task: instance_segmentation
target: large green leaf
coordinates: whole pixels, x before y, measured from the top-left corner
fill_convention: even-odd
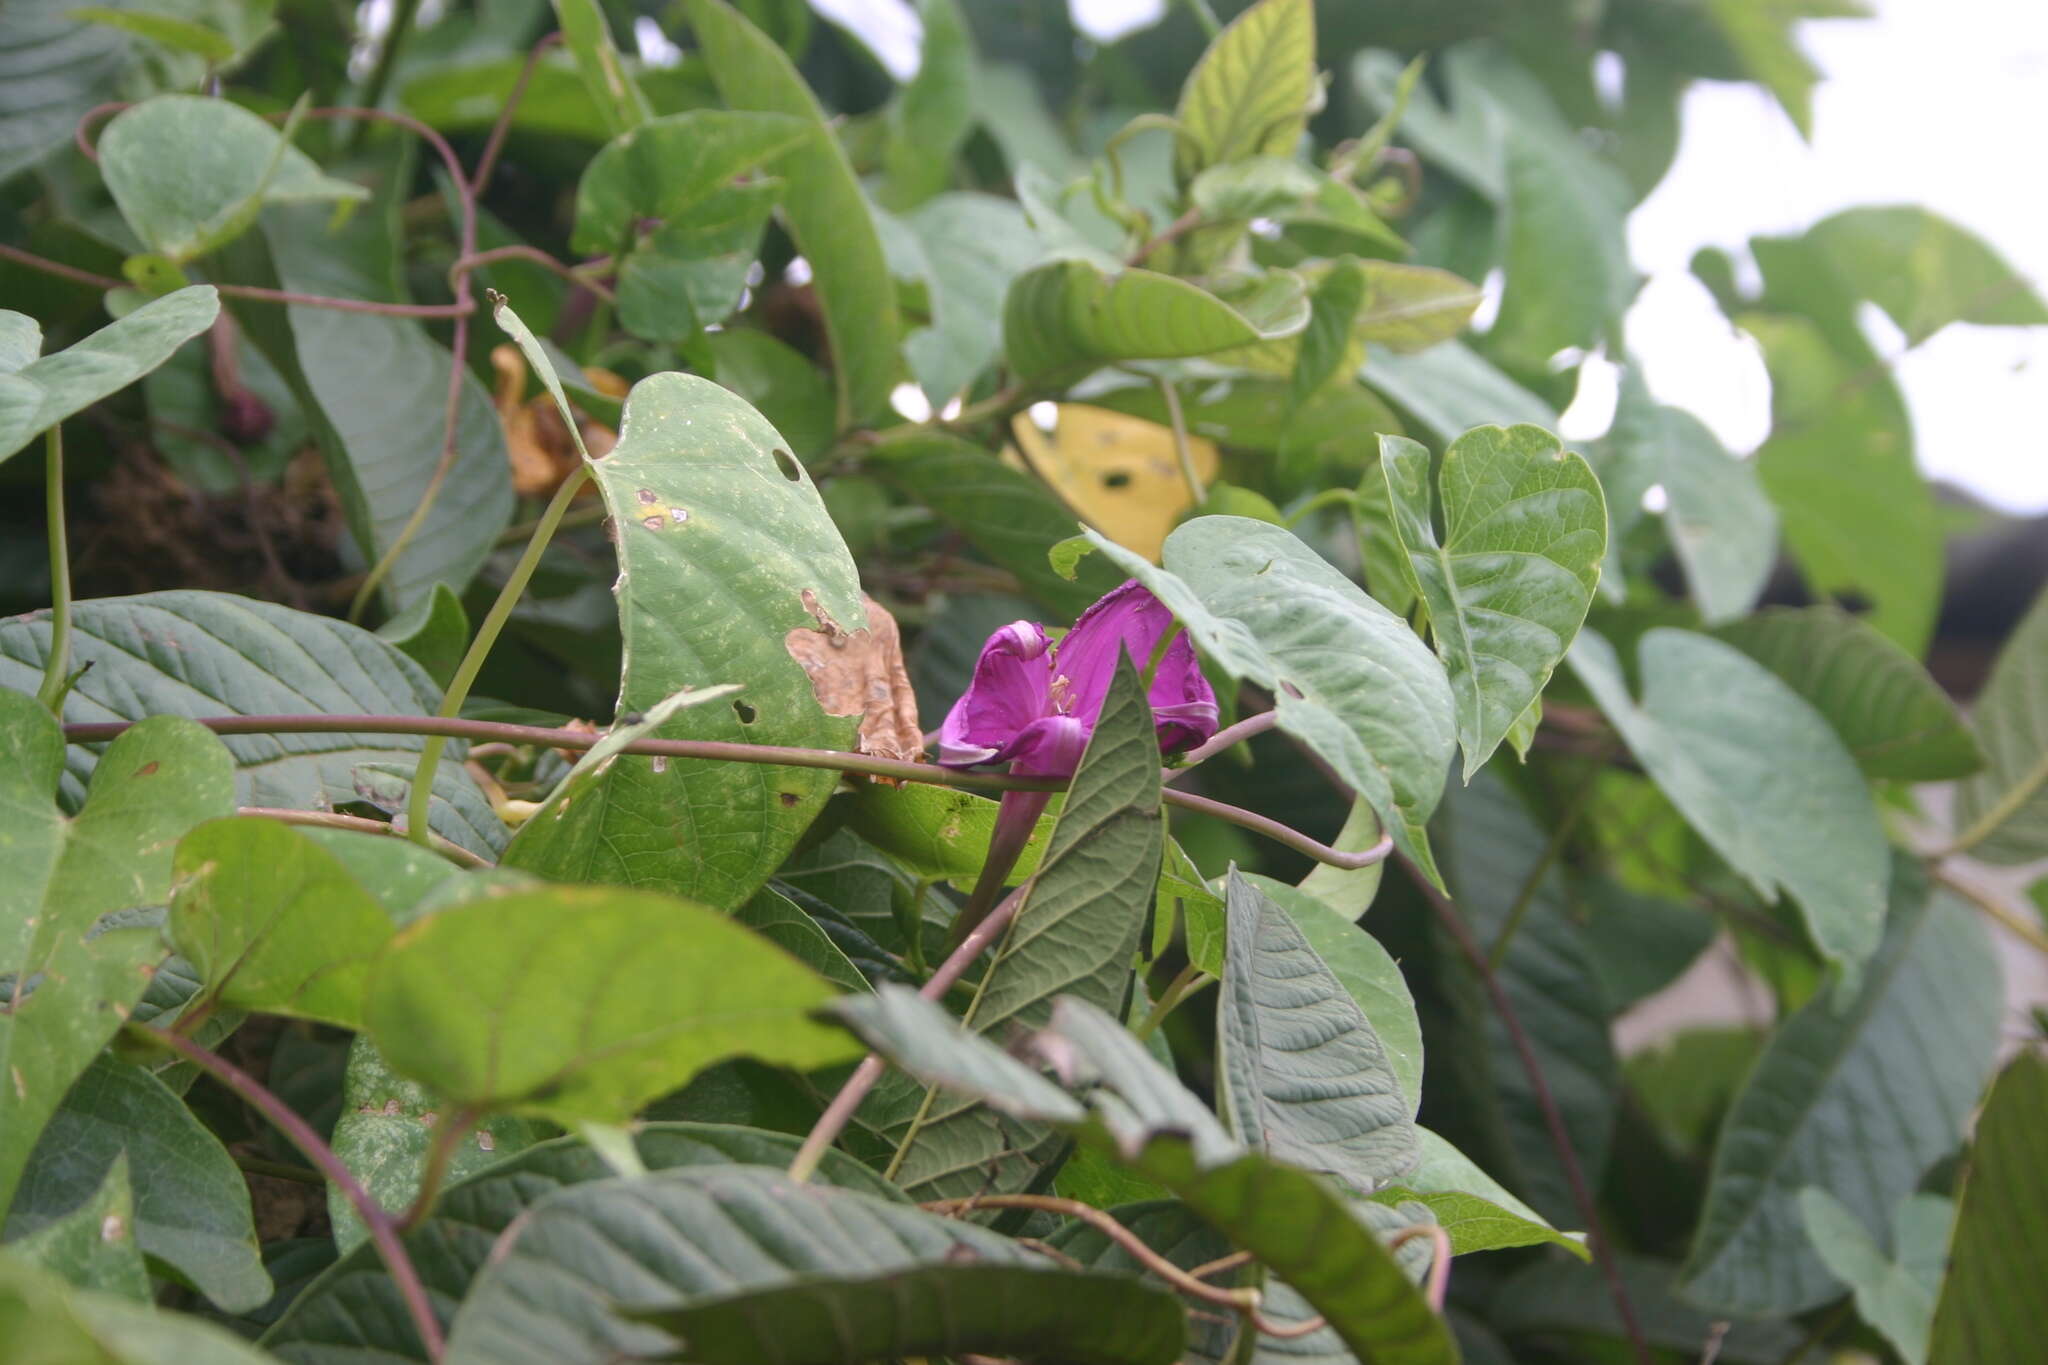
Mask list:
[[[1398,963],[1362,926],[1303,887],[1290,886],[1259,874],[1238,874],[1287,913],[1305,941],[1363,1013],[1381,1047],[1405,1098],[1407,1116],[1412,1118],[1419,1108],[1423,1067],[1423,1042],[1415,1005]],[[1189,926],[1190,958],[1194,960],[1194,928]]]
[[[615,1173],[595,1151],[577,1138],[562,1138],[542,1143],[496,1162],[446,1189],[430,1218],[405,1236],[406,1246],[446,1327],[501,1234],[540,1199],[566,1185],[609,1178]],[[373,1354],[378,1360],[428,1363],[402,1302],[372,1245],[363,1244],[346,1254],[299,1296],[263,1341],[268,1350],[295,1365],[345,1365]],[[639,1125],[633,1138],[640,1158],[649,1170],[707,1164],[787,1165],[801,1141],[793,1136],[719,1124],[655,1122]],[[847,1187],[884,1199],[901,1198],[892,1188],[849,1156],[828,1151],[812,1180]]]
[[[2048,592],[2042,593],[2004,645],[1973,711],[1973,722],[1987,762],[1983,772],[1962,784],[1957,793],[1954,818],[1959,842],[1979,858],[2002,865],[2029,862],[2048,852]]]
[[[56,1365],[266,1365],[271,1359],[226,1329],[188,1315],[110,1295],[71,1288],[61,1280],[0,1249],[0,1340],[6,1343],[11,1360]]]
[[[618,284],[620,324],[640,337],[677,344],[690,340],[704,328],[723,323],[745,300],[748,276],[756,266],[762,233],[784,186],[775,179],[759,179],[720,190],[692,208],[686,216],[655,231],[622,256]]]
[[[152,250],[179,264],[206,254],[252,226],[265,203],[358,201],[369,197],[363,186],[324,175],[312,159],[285,141],[278,129],[229,99],[170,94],[145,101],[117,114],[98,139],[99,167],[110,194],[134,233]]]
[[[430,714],[440,695],[422,669],[384,639],[340,621],[228,594],[180,590],[78,603],[73,609],[73,664],[91,666],[65,698],[66,723],[138,720],[153,715]],[[254,806],[325,810],[358,800],[384,774],[410,775],[424,741],[416,736],[344,733],[233,736],[224,741],[235,760],[235,802]],[[437,773],[431,822],[434,831],[480,854],[494,854],[505,840],[504,826],[460,762],[452,760]],[[0,621],[0,687],[34,691],[49,647],[48,615]],[[73,746],[66,755],[65,795],[76,800],[96,759],[84,746]],[[466,749],[458,740],[447,755],[458,761]]]
[[[788,179],[782,214],[791,236],[810,264],[832,351],[840,429],[883,414],[898,373],[898,319],[893,286],[867,200],[840,145],[803,78],[779,46],[723,0],[686,0],[685,9],[721,94],[733,108],[794,115],[811,125],[805,143],[777,160],[771,168]]]
[[[232,809],[232,764],[217,738],[182,718],[160,716],[136,726],[108,747],[77,816],[66,816],[55,802],[65,751],[56,721],[32,696],[0,690],[0,849],[5,849],[8,874],[0,884],[0,980],[7,981],[6,1007],[0,1014],[0,1119],[0,1209],[9,1205],[40,1134],[147,984],[146,968],[162,953],[154,928],[134,915],[161,905],[171,887],[171,848],[188,827]]]
[[[2003,987],[1989,939],[1970,911],[1941,892],[1930,896],[1923,876],[1902,860],[1895,872],[1884,946],[1869,965],[1861,993],[1842,1006],[1824,992],[1783,1023],[1758,1061],[1721,1128],[1705,1205],[1679,1287],[1686,1298],[1704,1307],[1744,1316],[1784,1315],[1815,1307],[1841,1291],[1805,1235],[1798,1196],[1809,1185],[1827,1191],[1867,1226],[1881,1226],[1934,1162],[1953,1150],[1995,1061]]]
[[[1750,314],[1740,320],[1762,347],[1771,379],[1773,434],[1756,455],[1758,474],[1783,516],[1785,539],[1815,595],[1852,596],[1868,603],[1871,624],[1917,656],[1930,638],[1940,603],[1943,567],[1941,519],[1931,493],[1915,465],[1911,422],[1902,396],[1876,358],[1838,349],[1821,323],[1790,315]]]
[[[587,165],[578,183],[572,249],[591,254],[618,251],[630,245],[642,219],[676,220],[728,184],[741,172],[773,160],[807,138],[811,132],[802,120],[782,114],[699,109],[666,116],[631,129],[608,144]]]
[[[1713,632],[1774,672],[1828,720],[1867,776],[1932,782],[1966,776],[1984,767],[1984,754],[1950,698],[1917,661],[1865,622],[1833,606],[1768,608]]]
[[[1002,1038],[1015,1029],[1044,1026],[1056,995],[1064,994],[1112,1011],[1123,1003],[1141,933],[1153,908],[1164,841],[1158,747],[1152,717],[1133,664],[1121,660],[1027,897],[999,945],[963,1022],[984,1037]],[[991,1186],[1006,1191],[1025,1188],[1044,1161],[1045,1130],[1009,1133],[984,1108],[955,1094],[918,1096],[920,1111],[898,1138],[895,1122],[882,1127],[900,1146],[891,1177],[912,1196],[927,1199],[971,1194]],[[895,1118],[885,1094],[874,1108]]]
[[[132,63],[132,44],[124,35],[105,27],[79,22],[71,12],[79,7],[74,0],[10,0],[6,24],[0,27],[0,182],[34,166],[72,139],[80,117],[106,98],[108,90]]]
[[[1328,1322],[1363,1365],[1408,1365],[1457,1359],[1448,1330],[1422,1298],[1374,1228],[1387,1209],[1353,1205],[1320,1177],[1245,1150],[1228,1136],[1216,1118],[1107,1013],[1076,998],[1058,1000],[1048,1026],[1027,1042],[1032,1054],[1052,1060],[1068,1083],[1091,1082],[1092,1112],[991,1042],[954,1026],[937,1006],[902,988],[886,988],[872,996],[841,999],[833,1010],[877,1049],[930,1082],[969,1094],[1017,1119],[1053,1124],[1179,1198],[1236,1245],[1252,1252]]]
[[[414,1201],[435,1131],[442,1121],[454,1119],[446,1103],[423,1087],[393,1072],[367,1037],[359,1035],[352,1041],[341,1096],[341,1110],[329,1139],[335,1152],[377,1204],[388,1210],[404,1210]],[[547,1136],[543,1124],[502,1114],[485,1121],[455,1147],[444,1172],[446,1181],[457,1182],[530,1146]],[[327,1202],[337,1254],[344,1255],[367,1240],[368,1233],[351,1199],[330,1181]]]
[[[685,709],[658,730],[659,738],[850,748],[857,716],[827,714],[786,641],[797,632],[857,633],[868,628],[857,572],[815,488],[778,432],[740,399],[707,379],[668,372],[641,381],[629,395],[617,447],[591,467],[619,532],[617,595],[624,649],[619,714],[643,712],[685,687],[743,684],[744,695],[728,704]],[[597,778],[590,792],[521,827],[503,861],[550,879],[655,887],[728,908],[746,901],[779,866],[830,794],[837,778],[830,771],[620,755]]]
[[[1370,1021],[1284,909],[1233,870],[1226,887],[1228,951],[1222,980],[1218,1036],[1219,1107],[1229,1112],[1240,1141],[1287,1162],[1328,1173],[1358,1193],[1369,1194],[1412,1172],[1420,1157],[1408,1099]]]
[[[1668,503],[1663,519],[1665,535],[1676,554],[1702,618],[1709,623],[1740,619],[1755,604],[1777,560],[1778,512],[1759,484],[1756,464],[1729,456],[1709,429],[1690,413],[1655,403],[1638,371],[1624,375],[1614,423],[1597,466],[1606,492],[1610,521],[1604,588],[1619,602],[1625,578],[1619,556],[1625,536],[1643,513],[1643,496],[1656,486],[1664,489]]]
[[[203,981],[202,1003],[303,1018],[360,1029],[370,963],[398,928],[393,913],[362,885],[339,856],[297,829],[265,818],[240,818],[210,822],[192,831],[179,844],[166,936]],[[397,840],[361,833],[352,835],[372,857],[390,848],[393,857],[406,857]]]
[[[683,1341],[687,1359],[733,1363],[771,1357],[799,1365],[894,1356],[986,1351],[1103,1363],[1130,1360],[1165,1365],[1178,1358],[1182,1337],[1180,1306],[1171,1296],[1134,1277],[1063,1272],[1038,1253],[968,1222],[946,1219],[851,1191],[795,1183],[775,1169],[707,1164],[632,1180],[586,1182],[537,1202],[517,1233],[493,1255],[456,1317],[448,1365],[498,1365],[630,1357],[672,1359]],[[1088,1311],[1059,1312],[1067,1294]]]
[[[393,565],[382,589],[386,605],[394,612],[431,593],[437,581],[459,591],[471,581],[512,516],[514,498],[503,432],[487,391],[465,365],[458,381],[454,458],[439,483],[449,400],[451,354],[415,320],[320,308],[253,302],[236,307],[235,317],[297,392],[343,504],[357,548],[371,562],[389,553],[434,486],[433,506]],[[396,198],[390,192],[338,229],[320,205],[282,205],[267,210],[261,224],[276,285],[298,292],[379,301],[394,297],[401,240]]]
[[[0,463],[15,454],[43,431],[138,380],[167,361],[180,345],[210,327],[219,311],[218,293],[210,286],[191,286],[151,301],[64,350],[37,359],[41,333],[34,321],[19,313],[0,311],[9,336],[5,359],[0,362]]]
[[[1100,551],[1162,598],[1205,654],[1232,677],[1253,683],[1273,693],[1280,728],[1312,747],[1372,806],[1400,846],[1434,875],[1424,825],[1439,799],[1455,745],[1452,694],[1442,666],[1409,627],[1285,529],[1247,518],[1211,515],[1185,523],[1167,537],[1160,569],[1091,531],[1084,532]]]
[[[1889,1252],[1874,1239],[1867,1228],[1832,1195],[1815,1186],[1800,1191],[1799,1203],[1808,1236],[1828,1270],[1851,1287],[1860,1317],[1883,1334],[1907,1365],[1926,1365],[1931,1325],[1947,1262],[1948,1247],[1955,1220],[1955,1206],[1945,1196],[1910,1194],[1893,1211]]]
[[[1013,372],[1026,379],[1041,380],[1073,376],[1101,365],[1122,361],[1200,356],[1297,334],[1306,326],[1310,312],[1301,279],[1285,271],[1268,272],[1255,293],[1234,303],[1184,280],[1131,266],[1110,270],[1089,260],[1063,257],[1019,274],[1012,282],[1003,304],[1004,355]]]
[[[132,1186],[132,1244],[163,1273],[196,1288],[225,1312],[247,1312],[269,1299],[273,1286],[260,1257],[247,1182],[224,1146],[172,1090],[147,1070],[102,1055],[69,1089],[36,1145],[7,1214],[4,1233],[9,1242],[52,1225],[92,1200],[118,1170],[124,1192]]]
[[[1828,255],[1837,273],[1849,278],[1861,296],[1878,304],[1905,335],[1908,345],[1916,345],[1951,323],[2017,326],[2048,326],[2048,309],[2032,285],[1975,234],[1919,206],[1867,206],[1840,211],[1810,228],[1806,239]]]
[[[1074,617],[1116,584],[1116,574],[1106,563],[1083,560],[1075,580],[1069,581],[1053,570],[1046,556],[1052,546],[1078,533],[1078,519],[1040,481],[1009,466],[973,444],[943,433],[924,431],[882,439],[862,456],[866,467],[936,513],[993,562],[1015,574],[1026,594],[1063,616]]]
[[[1466,781],[1483,765],[1520,716],[1536,702],[1590,607],[1606,546],[1606,515],[1599,483],[1586,463],[1538,426],[1478,427],[1453,442],[1443,457],[1432,489],[1430,452],[1418,442],[1382,436],[1380,458],[1392,501],[1394,530],[1402,542],[1453,692]],[[1442,541],[1436,536],[1433,491],[1441,494]]]
[[[1247,10],[1217,37],[1183,84],[1176,113],[1175,174],[1183,187],[1205,168],[1258,155],[1284,156],[1292,152],[1302,133],[1307,115],[1320,106],[1322,95],[1315,72],[1315,24],[1311,0],[1263,0]]]
[[[911,370],[935,407],[943,407],[1001,355],[1003,339],[1003,303],[1012,280],[1039,260],[1045,248],[1015,201],[987,194],[959,192],[938,195],[905,216],[902,225],[922,249],[931,322],[908,333],[903,350]]]
[[[923,38],[918,69],[886,110],[888,137],[882,151],[885,204],[892,209],[910,208],[943,190],[951,177],[953,157],[975,126],[976,57],[970,25],[957,0],[921,0],[918,9]]]
[[[8,1235],[5,1255],[54,1274],[76,1288],[101,1292],[139,1303],[150,1301],[149,1277],[137,1241],[127,1155],[117,1150],[96,1184],[86,1186],[83,1202],[24,1233]]]
[[[844,1060],[854,1049],[841,1032],[811,1022],[805,1013],[833,997],[827,983],[782,951],[708,907],[648,892],[567,886],[481,897],[450,906],[404,928],[390,941],[373,968],[364,1014],[365,1028],[393,1070],[425,1085],[449,1103],[486,1112],[516,1112],[563,1122],[624,1122],[645,1101],[678,1088],[709,1063],[737,1054],[803,1068]],[[582,1009],[563,1011],[563,1000],[586,1002]]]
[[[1569,655],[1575,671],[1651,777],[1713,849],[1766,899],[1775,900],[1781,890],[1793,896],[1815,947],[1842,968],[1846,986],[1878,945],[1889,868],[1885,843],[1868,790],[1855,764],[1823,717],[1779,679],[1730,645],[1690,632],[1658,627],[1643,636],[1638,650],[1643,700],[1632,699],[1614,648],[1598,634],[1582,633]]]
[[[2048,1265],[2048,1059],[2023,1050],[2000,1075],[1978,1121],[1964,1181],[1950,1269],[1937,1304],[1933,1326],[1932,1357],[1939,1365],[1964,1365],[1968,1362],[2023,1359],[2048,1329],[2048,1302],[2037,1291]]]

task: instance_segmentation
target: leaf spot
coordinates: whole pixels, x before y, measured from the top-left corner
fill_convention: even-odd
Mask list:
[[[778,793],[778,799],[784,807],[794,807],[799,804],[800,798],[799,793],[784,791]]]
[[[651,515],[642,519],[641,523],[647,530],[658,531],[662,529],[666,523],[660,515]]]
[[[657,494],[651,488],[641,488],[637,492],[638,501],[644,505],[653,505],[659,501]]]
[[[103,1218],[100,1229],[101,1240],[106,1243],[114,1243],[124,1239],[127,1231],[126,1221],[119,1214],[108,1214]]]
[[[152,775],[158,772],[160,765],[157,761],[151,761],[136,770],[133,776],[140,777]]]

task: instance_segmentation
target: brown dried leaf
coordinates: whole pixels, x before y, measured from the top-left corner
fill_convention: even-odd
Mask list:
[[[921,762],[924,746],[915,695],[906,671],[897,624],[886,609],[864,594],[867,628],[849,633],[822,614],[818,629],[791,629],[785,640],[787,651],[809,675],[816,698],[829,715],[860,715],[858,751],[864,755]]]
[[[521,353],[512,344],[499,344],[490,355],[497,378],[493,398],[505,436],[516,494],[524,498],[548,498],[577,466],[579,454],[560,413],[546,394],[523,400],[529,370]],[[617,443],[617,433],[578,410],[578,423],[584,444],[593,459],[607,455]],[[592,368],[583,371],[593,387],[610,396],[623,397],[629,385],[619,376],[607,370]],[[596,496],[596,485],[592,484],[579,491],[579,497]]]

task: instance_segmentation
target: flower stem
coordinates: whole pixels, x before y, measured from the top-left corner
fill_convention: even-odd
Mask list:
[[[69,673],[71,625],[71,591],[64,495],[64,465],[60,422],[49,427],[46,433],[46,512],[52,596],[52,635],[43,680],[36,696],[53,713],[61,714]]]
[[[1165,988],[1146,1016],[1132,1032],[1140,1040],[1148,1039],[1154,1034],[1169,1014],[1191,994],[1216,980],[1191,962]]]
[[[362,1220],[404,1302],[429,1359],[438,1361],[445,1351],[445,1339],[416,1268],[399,1237],[396,1221],[369,1193],[318,1132],[259,1082],[223,1057],[179,1035],[152,1026],[129,1023],[130,1032],[170,1050],[207,1073],[263,1115],[348,1199]]]
[[[947,942],[948,951],[959,945],[990,913],[1008,876],[1035,831],[1038,819],[1051,799],[1051,793],[1011,791],[1002,795],[984,863],[967,903],[952,923]]]
[[[799,1183],[808,1179],[887,1067],[880,1054],[871,1052],[851,1075],[809,1133],[788,1168],[788,1176]],[[1004,933],[1027,894],[1029,883],[1013,891],[954,949],[918,993],[927,1000],[941,1000],[976,958]]]
[[[588,475],[588,465],[579,465],[563,482],[543,514],[536,529],[472,641],[444,695],[438,714],[443,720],[457,717],[479,671],[538,565],[552,535]],[[429,817],[434,777],[448,737],[443,734],[428,738],[415,774],[407,814],[408,835],[416,842],[430,847]]]
[[[1168,415],[1175,449],[1183,478],[1191,498],[1191,506],[1198,508],[1206,501],[1206,490],[1195,466],[1182,406],[1175,384],[1162,376],[1157,381]]]

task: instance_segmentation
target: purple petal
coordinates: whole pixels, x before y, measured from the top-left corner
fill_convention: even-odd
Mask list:
[[[1049,642],[1041,626],[1020,620],[994,633],[984,646],[969,689],[953,705],[940,729],[938,762],[946,766],[966,767],[1001,760],[1027,727],[1051,714]]]
[[[1060,695],[1061,709],[1093,726],[1121,652],[1127,654],[1141,674],[1173,620],[1171,613],[1148,589],[1131,579],[1093,604],[1054,650],[1054,674],[1065,679]],[[1177,753],[1198,745],[1215,733],[1219,719],[1214,693],[1201,673],[1194,649],[1183,632],[1168,647],[1148,692],[1163,754]]]
[[[1030,724],[1003,756],[1012,759],[1010,771],[1013,775],[1064,777],[1074,774],[1092,731],[1092,725],[1072,716],[1049,716]]]

